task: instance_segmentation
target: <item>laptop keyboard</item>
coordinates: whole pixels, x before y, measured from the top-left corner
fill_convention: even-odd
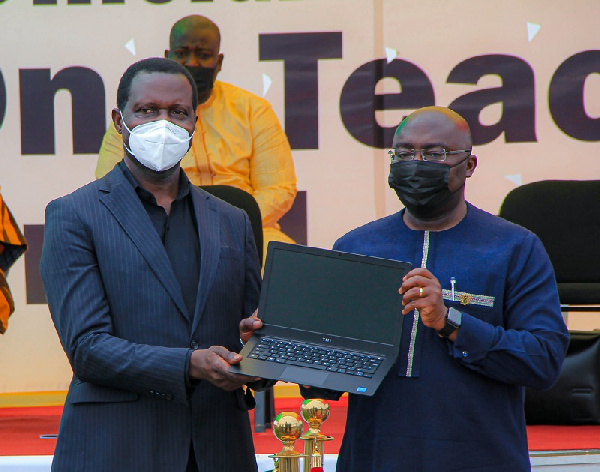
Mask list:
[[[257,343],[247,357],[249,358],[291,365],[306,367],[368,378],[372,377],[385,358],[372,354],[326,348],[308,344],[292,343],[278,338],[262,337],[259,343]]]

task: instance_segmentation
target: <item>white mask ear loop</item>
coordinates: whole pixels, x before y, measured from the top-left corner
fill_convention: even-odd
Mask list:
[[[122,125],[126,128],[128,132],[132,132],[131,131],[126,124],[121,110],[119,110],[119,113],[122,121]]]
[[[122,122],[122,124],[128,132],[130,135],[131,133],[131,131],[126,124],[122,114],[122,112],[120,109],[119,112]],[[135,157],[135,156],[129,147],[126,145],[124,139],[123,141],[123,145],[126,150],[131,156]]]

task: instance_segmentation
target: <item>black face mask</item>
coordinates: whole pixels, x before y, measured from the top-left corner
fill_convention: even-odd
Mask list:
[[[200,95],[211,91],[213,87],[214,79],[215,75],[216,67],[212,68],[202,67],[200,66],[196,67],[192,67],[186,66],[186,68],[190,73],[196,85],[199,96]]]
[[[454,196],[462,187],[453,192],[448,188],[449,176],[451,168],[461,164],[468,157],[451,166],[434,162],[417,160],[393,163],[390,167],[390,174],[388,179],[389,185],[396,193],[409,212],[418,218],[430,218],[436,215]]]

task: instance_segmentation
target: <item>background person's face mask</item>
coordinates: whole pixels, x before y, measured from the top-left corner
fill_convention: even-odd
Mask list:
[[[136,126],[131,130],[127,127],[121,113],[122,124],[129,132],[129,147],[124,143],[125,149],[139,162],[145,167],[159,172],[170,169],[180,162],[189,149],[189,143],[192,136],[183,128],[174,124],[167,120],[159,120],[146,123]]]
[[[433,162],[416,160],[401,162],[391,163],[388,181],[390,187],[395,190],[398,197],[409,211],[418,218],[428,218],[436,215],[453,197],[460,188],[453,192],[448,188],[450,170],[463,162],[466,158],[458,163],[451,166]]]
[[[197,88],[198,94],[203,94],[208,92],[212,90],[214,82],[216,67],[210,68],[198,66],[193,67],[191,66],[186,66],[186,68],[190,73],[195,83]]]

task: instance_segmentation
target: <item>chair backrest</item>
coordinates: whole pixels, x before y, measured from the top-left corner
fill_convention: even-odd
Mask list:
[[[263,254],[263,237],[262,218],[259,206],[253,196],[249,193],[235,187],[224,185],[209,185],[199,187],[204,190],[236,207],[244,210],[248,215],[253,231],[259,259],[259,263],[262,268]],[[266,428],[271,426],[272,420],[275,416],[274,411],[274,398],[272,388],[262,391],[257,391],[254,393],[256,405],[254,417],[254,428],[256,432],[264,432]]]
[[[207,185],[200,188],[232,205],[245,211],[249,218],[253,231],[259,259],[261,266],[263,258],[263,239],[262,218],[259,206],[253,196],[247,192],[238,188],[226,185]]]
[[[501,206],[499,216],[518,224],[532,231],[540,238],[548,253],[555,271],[561,304],[600,304],[600,180],[581,181],[567,180],[546,180],[523,185],[509,192]]]

